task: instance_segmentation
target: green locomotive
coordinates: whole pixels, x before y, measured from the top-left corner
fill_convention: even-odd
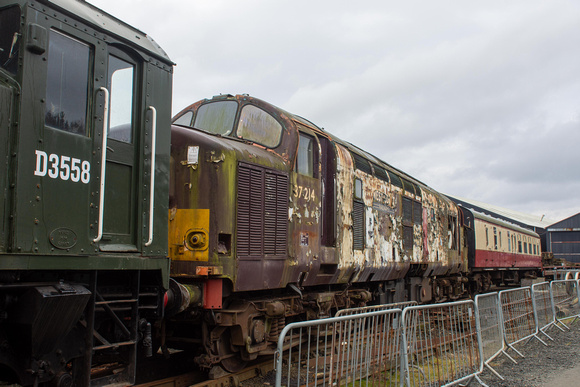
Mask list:
[[[151,351],[151,325],[163,318],[163,303],[168,284],[170,264],[167,249],[167,227],[172,72],[173,64],[164,51],[146,35],[83,1],[69,0],[40,1],[8,0],[0,8],[0,158],[4,166],[0,181],[2,196],[0,214],[0,381],[36,386],[50,381],[54,386],[128,384],[134,383],[137,357]]]

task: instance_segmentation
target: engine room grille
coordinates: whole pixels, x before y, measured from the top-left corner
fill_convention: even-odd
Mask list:
[[[364,215],[365,207],[363,202],[353,201],[353,210],[352,214],[353,218],[353,250],[364,250],[365,221],[365,213]]]
[[[280,172],[253,165],[239,164],[238,169],[238,201],[237,224],[237,254],[239,258],[256,259],[265,257],[274,258],[285,258],[287,254],[288,228],[288,194],[289,185],[288,176]]]

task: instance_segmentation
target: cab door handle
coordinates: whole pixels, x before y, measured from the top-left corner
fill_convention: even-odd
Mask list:
[[[102,138],[101,151],[102,149],[101,162],[100,184],[99,195],[100,193],[99,203],[98,231],[97,236],[93,241],[95,243],[99,242],[103,235],[104,202],[105,194],[105,184],[106,162],[108,127],[109,118],[108,120],[109,104],[109,93],[108,89],[104,87],[100,87],[97,91],[103,92],[105,101],[104,102],[103,121]]]
[[[152,112],[152,134],[151,157],[150,182],[150,190],[149,213],[149,231],[148,240],[145,244],[145,246],[149,246],[152,244],[153,240],[154,205],[155,170],[156,160],[156,128],[157,112],[154,106],[150,106],[146,108]]]

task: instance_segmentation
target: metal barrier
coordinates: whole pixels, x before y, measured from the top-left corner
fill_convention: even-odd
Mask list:
[[[500,303],[502,311],[502,317],[504,337],[507,346],[513,350],[522,357],[526,357],[515,349],[513,345],[527,339],[530,339],[534,337],[547,346],[547,344],[538,337],[537,323],[536,321],[530,287],[523,287],[516,289],[504,290],[499,292]]]
[[[552,326],[556,326],[559,330],[564,330],[556,324],[555,316],[553,310],[551,286],[549,282],[542,282],[531,286],[534,312],[537,325],[536,328],[538,332],[543,334],[551,340],[554,340],[545,332]]]
[[[475,377],[483,385],[478,376],[483,367],[478,338],[475,319],[475,305],[472,300],[449,303],[420,306],[413,306],[405,308],[402,315],[403,323],[402,368],[405,380],[401,380],[401,387],[404,381],[407,386],[440,385],[449,385],[471,380]],[[411,367],[416,369],[411,372]]]
[[[400,374],[401,312],[400,308],[353,315],[288,324],[282,331],[279,338],[275,362],[276,366],[276,386],[280,387],[283,379],[286,386],[312,386],[321,385],[332,386],[353,385],[357,380],[368,385],[395,386],[400,383]],[[288,350],[288,355],[284,359],[288,363],[283,368],[283,350]]]
[[[550,290],[554,317],[557,322],[568,328],[561,320],[574,317],[572,323],[578,319],[580,315],[580,308],[578,288],[578,280],[555,280],[550,283]]]
[[[354,315],[358,314],[384,310],[395,309],[399,309],[403,310],[405,307],[417,305],[418,303],[415,301],[408,301],[406,302],[402,302],[369,306],[354,308],[345,309],[339,310],[334,317],[338,317],[348,315]]]
[[[491,367],[489,363],[502,353],[517,365],[517,363],[506,351],[507,348],[505,344],[503,332],[503,325],[501,319],[501,311],[498,292],[476,295],[475,299],[477,322],[477,331],[479,336],[481,352],[484,366],[488,368],[492,373],[502,380],[505,380],[498,372]]]

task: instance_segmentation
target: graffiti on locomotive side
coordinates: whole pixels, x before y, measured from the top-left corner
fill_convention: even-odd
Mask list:
[[[48,175],[50,178],[55,179],[59,178],[64,181],[70,180],[73,182],[78,182],[80,181],[85,184],[88,184],[90,180],[90,161],[82,160],[68,156],[53,154],[48,155],[45,151],[36,150],[36,168],[33,175],[42,177]]]
[[[310,187],[308,187],[297,185],[293,191],[294,191],[294,195],[299,198],[303,199],[307,201],[313,201],[316,199],[314,189]]]

